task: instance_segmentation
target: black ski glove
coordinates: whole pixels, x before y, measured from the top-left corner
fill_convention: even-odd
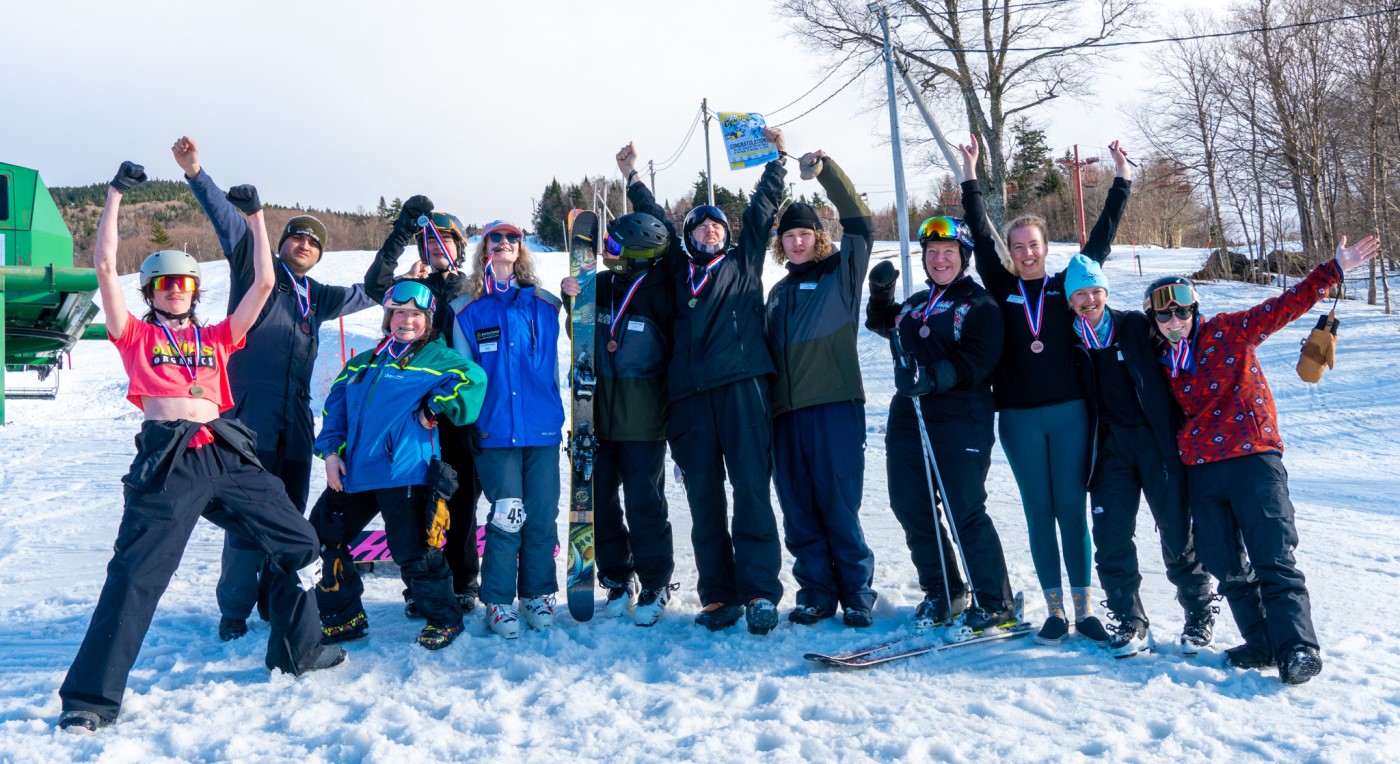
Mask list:
[[[445,543],[445,533],[450,527],[450,514],[446,503],[458,489],[458,478],[455,469],[447,463],[435,458],[430,463],[425,481],[425,485],[431,492],[424,518],[425,540],[430,549],[441,549]]]
[[[130,161],[123,161],[118,171],[110,183],[111,187],[123,193],[148,180],[143,166]]]
[[[899,272],[894,266],[892,262],[886,260],[878,263],[870,271],[868,277],[870,294],[872,298],[877,296],[886,297],[892,297],[895,285],[899,276]]]
[[[411,233],[417,233],[421,228],[417,220],[422,216],[431,214],[434,208],[432,200],[425,195],[414,195],[402,204],[396,227]]]
[[[226,192],[226,199],[241,212],[250,216],[263,209],[256,187],[252,185],[246,184],[234,186]]]

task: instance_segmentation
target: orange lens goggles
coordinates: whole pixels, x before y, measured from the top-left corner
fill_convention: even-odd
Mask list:
[[[172,290],[177,291],[190,292],[194,291],[197,286],[197,281],[193,276],[183,275],[177,276],[156,276],[152,281],[154,289],[158,291],[167,291]]]

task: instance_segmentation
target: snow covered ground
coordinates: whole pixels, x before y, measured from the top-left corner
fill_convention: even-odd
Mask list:
[[[349,645],[348,665],[297,679],[268,675],[261,664],[266,625],[255,620],[248,638],[224,644],[214,635],[221,531],[201,522],[155,618],[133,673],[119,723],[91,737],[57,733],[58,688],[84,632],[100,588],[121,512],[120,478],[128,465],[141,415],[124,400],[125,378],[110,343],[81,343],[56,401],[9,401],[0,445],[0,761],[331,761],[657,759],[819,761],[887,760],[1376,761],[1400,759],[1400,509],[1400,385],[1394,348],[1398,321],[1358,302],[1346,302],[1336,367],[1314,388],[1293,374],[1298,348],[1320,309],[1267,341],[1259,353],[1278,400],[1302,542],[1297,557],[1308,578],[1326,665],[1322,675],[1305,686],[1285,689],[1271,672],[1225,670],[1216,651],[1189,660],[1173,650],[1116,662],[1083,640],[1050,649],[1021,639],[927,656],[863,672],[823,669],[801,659],[805,651],[835,652],[903,634],[920,593],[885,487],[883,428],[892,387],[888,350],[873,333],[859,335],[869,411],[864,523],[877,557],[878,621],[860,633],[830,621],[809,629],[783,622],[767,637],[750,636],[741,626],[714,635],[690,623],[699,607],[685,498],[679,486],[668,485],[681,590],[668,617],[650,631],[601,619],[577,625],[564,614],[555,630],[506,642],[487,634],[479,612],[470,617],[467,634],[445,652],[429,653],[411,643],[420,625],[403,619],[397,576],[380,572],[367,577],[371,637]],[[1031,621],[1043,618],[1016,488],[999,448],[989,478],[990,509],[1006,548],[1014,585],[1027,591]],[[1135,306],[1145,283],[1157,274],[1194,272],[1205,256],[1201,250],[1142,250],[1142,278],[1126,246],[1106,265],[1117,306]],[[1159,637],[1172,638],[1181,620],[1162,570],[1150,518],[1138,524],[1145,599]],[[1207,311],[1243,309],[1278,290],[1239,284],[1206,284],[1201,289]],[[358,282],[372,253],[329,253],[313,274],[324,282]],[[340,363],[339,335],[328,325],[316,374],[317,407]],[[206,263],[204,317],[218,318],[226,298],[227,268]],[[377,310],[345,320],[347,344],[364,350],[377,336]],[[568,268],[562,253],[538,256],[551,290]],[[1216,628],[1219,649],[1238,642],[1237,631],[1224,613]],[[1074,247],[1056,245],[1050,268],[1062,268]],[[894,243],[882,243],[876,257],[897,257]]]

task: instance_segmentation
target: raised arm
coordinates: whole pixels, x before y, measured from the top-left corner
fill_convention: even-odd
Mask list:
[[[893,330],[902,305],[894,300],[894,288],[900,272],[888,261],[882,261],[869,271],[869,298],[866,310],[866,328],[888,340]]]
[[[766,252],[778,207],[782,200],[786,171],[781,161],[773,161],[766,164],[763,174],[755,187],[744,213],[739,245],[747,267],[760,274],[766,258]],[[781,128],[764,128],[763,136],[776,145],[785,158],[785,144]]]
[[[1279,295],[1246,310],[1224,315],[1225,319],[1247,333],[1244,339],[1254,345],[1262,343],[1269,336],[1304,314],[1325,297],[1329,288],[1340,282],[1345,271],[1371,259],[1380,251],[1380,241],[1370,235],[1347,247],[1347,238],[1343,236],[1334,258],[1319,265],[1302,280]]]
[[[969,135],[969,144],[960,144],[959,149],[962,156],[965,180],[961,185],[964,220],[968,225],[974,241],[974,265],[986,288],[996,299],[1009,294],[1015,289],[1018,279],[1002,262],[996,248],[996,240],[983,204],[982,193],[976,173],[976,164],[980,149],[975,135]]]
[[[854,290],[858,301],[861,280],[868,270],[873,244],[873,223],[870,210],[854,188],[852,183],[837,163],[822,150],[803,155],[799,163],[805,176],[810,168],[838,213],[843,231],[840,253],[844,260],[842,266],[848,274],[849,283]]]
[[[634,211],[649,214],[661,221],[665,225],[672,237],[672,243],[663,260],[663,265],[668,273],[674,273],[683,266],[686,259],[679,234],[668,217],[664,208],[657,204],[649,187],[641,181],[635,169],[637,154],[633,141],[624,146],[614,155],[619,169],[626,179],[626,186],[629,203]]]
[[[231,266],[248,265],[246,259],[251,252],[251,242],[247,242],[244,249],[240,249],[239,244],[249,233],[249,226],[236,207],[228,202],[224,194],[199,163],[199,150],[197,144],[189,137],[183,136],[172,145],[172,154],[180,167],[198,202],[213,226],[225,255],[232,261]]]
[[[99,222],[94,258],[94,268],[97,274],[105,322],[109,338],[116,340],[123,336],[130,317],[117,272],[117,258],[119,242],[118,225],[118,215],[121,201],[124,193],[147,179],[143,166],[125,160],[110,183],[103,211]]]
[[[1104,207],[1089,234],[1081,253],[1101,263],[1107,259],[1130,194],[1131,182],[1126,150],[1115,140],[1109,146],[1115,165],[1115,177],[1105,201]]]
[[[231,335],[235,344],[241,341],[256,321],[275,285],[275,274],[262,206],[255,187],[251,185],[242,185],[231,188],[227,195],[227,202],[248,216],[249,227],[253,248],[253,277],[248,289],[229,318]]]

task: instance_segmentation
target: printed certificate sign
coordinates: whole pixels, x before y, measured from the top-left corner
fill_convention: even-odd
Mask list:
[[[762,165],[778,158],[777,147],[763,137],[763,130],[766,124],[761,114],[744,112],[719,112],[718,116],[731,169],[736,170]]]

